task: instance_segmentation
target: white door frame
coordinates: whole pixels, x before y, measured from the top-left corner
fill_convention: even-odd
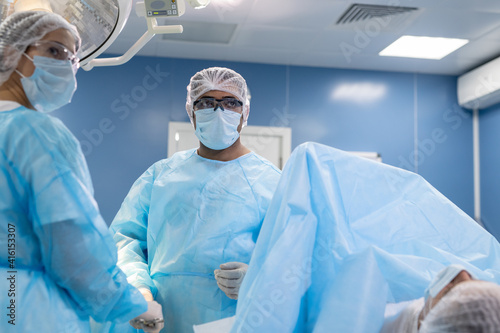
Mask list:
[[[284,165],[290,156],[291,152],[291,128],[283,127],[257,126],[247,126],[242,129],[241,133],[242,141],[246,135],[253,136],[257,136],[262,138],[262,144],[265,145],[266,137],[280,137],[282,142],[281,149],[281,164],[277,166],[282,169]],[[169,122],[168,145],[168,157],[172,156],[176,151],[176,143],[179,139],[179,132],[192,132],[194,136],[194,130],[193,125],[189,122],[176,122],[172,121]]]

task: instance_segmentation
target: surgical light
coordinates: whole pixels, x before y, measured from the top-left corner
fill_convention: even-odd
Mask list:
[[[84,66],[107,49],[116,38],[121,31],[127,20],[132,7],[132,1],[126,0],[109,0],[105,1],[99,0],[0,0],[1,9],[0,20],[4,19],[15,12],[29,10],[41,10],[50,11],[59,14],[71,23],[76,26],[82,39],[82,45],[79,51],[78,55],[81,60],[80,65]]]
[[[15,12],[29,10],[44,10],[57,13],[76,26],[82,39],[82,45],[79,51],[80,65],[85,71],[97,66],[110,66],[123,64],[129,60],[156,34],[182,33],[183,29],[182,25],[175,25],[159,26],[156,20],[159,17],[179,17],[185,13],[185,0],[146,0],[136,3],[135,10],[139,16],[145,17],[147,24],[147,30],[139,40],[122,56],[113,58],[98,58],[116,39],[125,26],[135,1],[129,0],[5,0],[0,0],[0,20],[4,20],[8,16]],[[210,0],[186,0],[195,8],[201,8],[209,4]]]
[[[156,19],[160,17],[177,17],[182,16],[185,12],[185,4],[184,0],[146,0],[143,2],[137,2],[135,8],[137,16],[141,16],[146,18],[148,29],[138,41],[122,56],[113,58],[95,59],[86,64],[82,64],[82,68],[89,70],[96,66],[106,66],[119,65],[124,63],[131,59],[151,38],[157,34],[163,34],[182,33],[183,29],[182,25],[159,26]],[[211,0],[196,0],[196,2],[200,1],[204,1],[208,4]],[[188,2],[192,5],[191,1]]]
[[[379,53],[380,56],[386,56],[403,57],[427,59],[432,59],[437,60],[441,59],[468,43],[468,40],[464,39],[434,37],[416,36],[410,36],[406,35],[401,37]]]
[[[26,0],[22,1],[18,1],[14,3],[15,12],[16,11],[21,11],[36,10],[47,11],[52,12],[52,8],[49,1],[47,0]]]

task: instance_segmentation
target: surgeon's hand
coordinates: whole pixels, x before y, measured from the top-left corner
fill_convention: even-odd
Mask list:
[[[155,333],[159,333],[164,326],[163,320],[162,307],[160,304],[155,301],[148,301],[148,310],[144,313],[133,319],[129,321],[130,325],[137,329],[141,329],[145,332]]]
[[[234,299],[238,299],[238,295],[241,284],[248,268],[247,264],[239,262],[229,262],[220,265],[220,269],[216,269],[214,272],[215,278],[219,287],[229,298]]]

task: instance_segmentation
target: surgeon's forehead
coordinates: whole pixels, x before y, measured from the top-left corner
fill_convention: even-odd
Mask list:
[[[228,97],[236,98],[236,96],[230,93],[223,91],[215,90],[211,90],[201,95],[199,98],[206,97],[210,97],[219,99],[223,98]]]

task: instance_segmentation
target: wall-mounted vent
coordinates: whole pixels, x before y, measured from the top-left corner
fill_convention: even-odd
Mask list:
[[[357,23],[379,17],[395,16],[399,16],[403,14],[410,15],[414,12],[419,8],[411,7],[389,6],[381,5],[353,4],[344,12],[336,23],[337,25]]]

